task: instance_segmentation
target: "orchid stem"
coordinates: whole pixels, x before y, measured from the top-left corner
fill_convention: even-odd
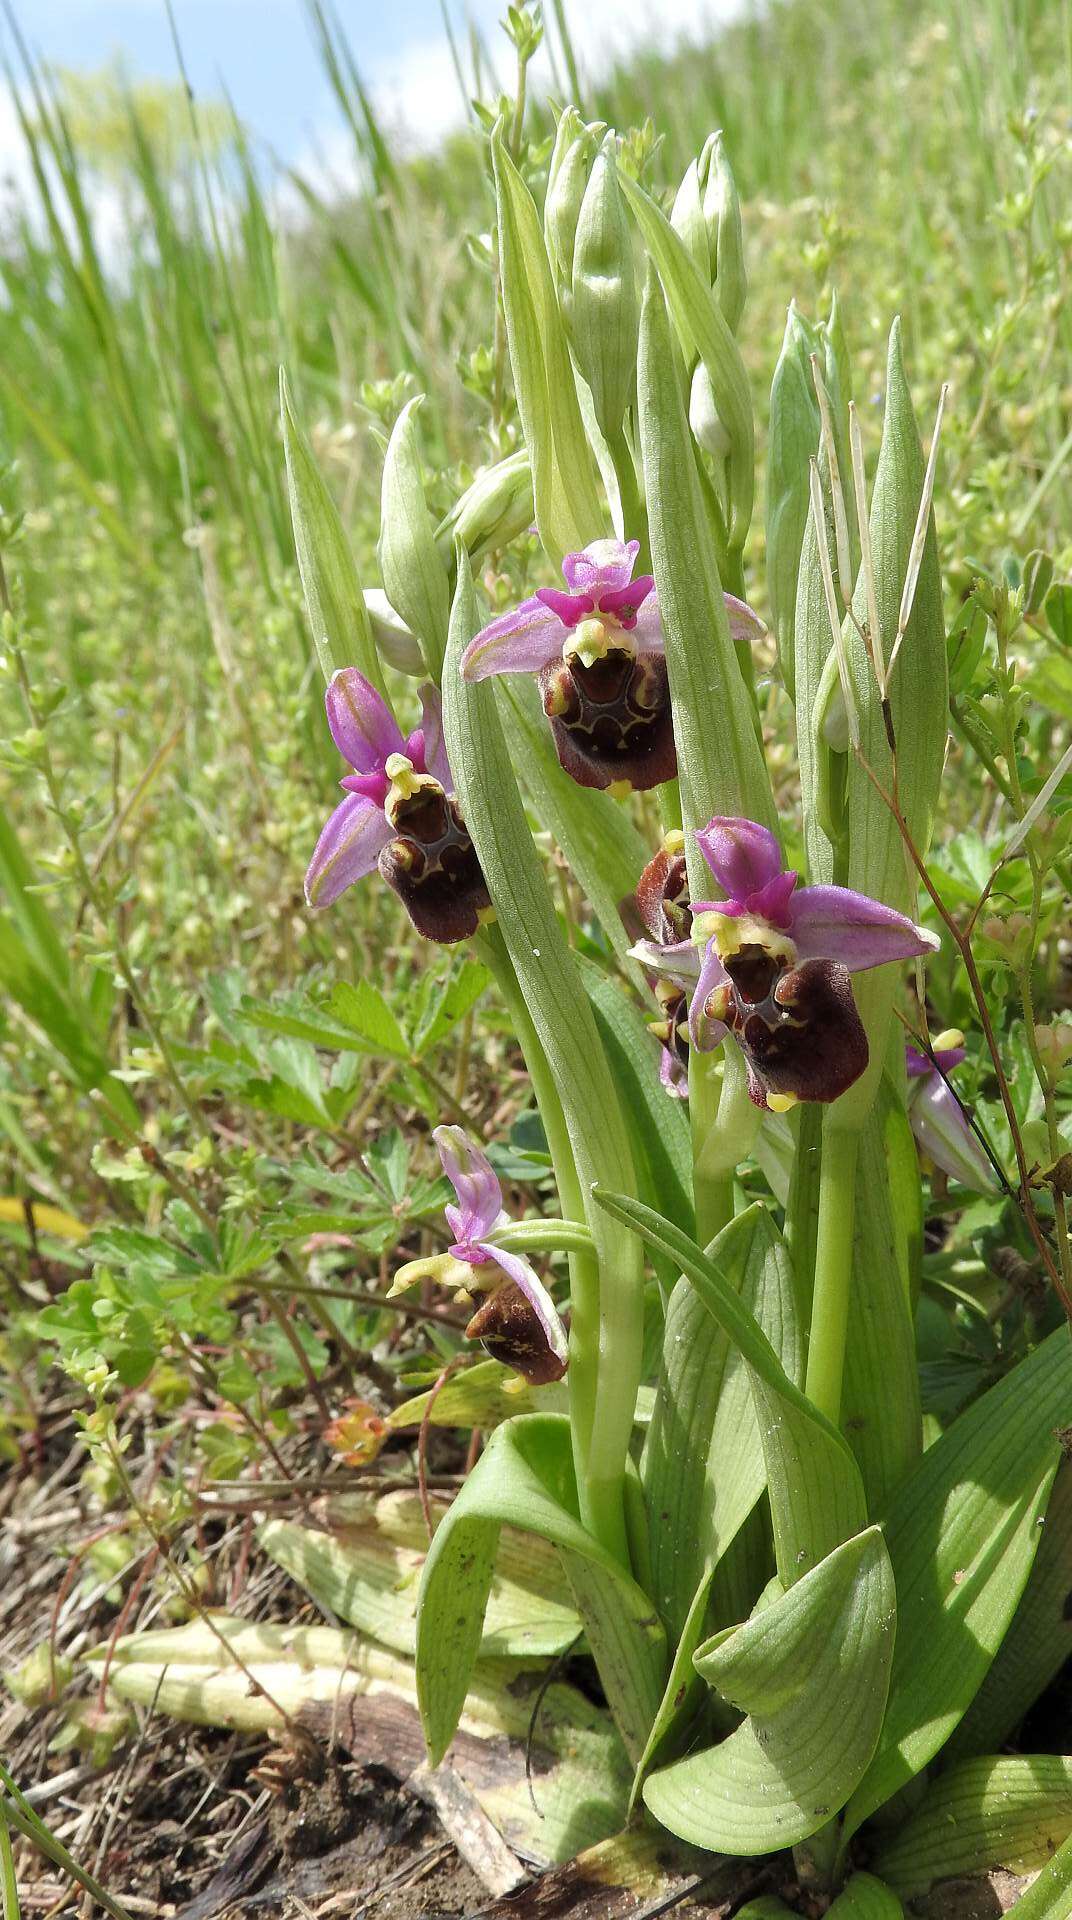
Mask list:
[[[807,1398],[835,1425],[839,1423],[853,1263],[855,1216],[855,1194],[859,1133],[830,1125],[829,1117],[824,1125],[818,1207],[813,1304],[806,1381]]]
[[[594,1482],[589,1470],[600,1370],[600,1269],[595,1250],[569,1253],[571,1309],[568,1372],[572,1445],[581,1518],[586,1528],[627,1566],[629,1562],[625,1528],[621,1474],[613,1485]],[[553,1075],[527,1007],[517,975],[500,930],[493,924],[476,937],[477,950],[495,979],[510,1016],[526,1065],[546,1136],[564,1220],[585,1223],[584,1200],[564,1114]],[[629,1411],[630,1427],[635,1396],[634,1386]]]

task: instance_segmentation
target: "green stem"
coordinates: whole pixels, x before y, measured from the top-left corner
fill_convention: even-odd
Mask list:
[[[832,1126],[824,1123],[818,1210],[813,1301],[806,1383],[807,1398],[836,1425],[839,1420],[854,1249],[855,1193],[859,1133]]]
[[[734,1216],[734,1178],[737,1167],[751,1149],[759,1125],[760,1111],[749,1098],[747,1072],[743,1058],[736,1046],[726,1045],[717,1056],[690,1053],[690,1115],[692,1128],[696,1238],[705,1247]],[[719,1058],[722,1063],[721,1081],[716,1074]]]
[[[611,1485],[592,1474],[591,1457],[600,1389],[600,1270],[594,1249],[588,1252],[574,1251],[569,1258],[571,1300],[569,1385],[571,1433],[581,1518],[590,1532],[628,1564],[620,1470]],[[548,1143],[563,1219],[583,1224],[586,1219],[584,1200],[563,1110],[552,1071],[528,1010],[518,978],[499,927],[491,925],[479,935],[475,944],[499,987],[523,1054]],[[628,1416],[631,1430],[635,1399],[634,1388]]]
[[[525,1254],[550,1252],[589,1253],[593,1250],[592,1236],[587,1226],[575,1221],[542,1217],[538,1219],[514,1221],[493,1230],[487,1237],[490,1243],[505,1250]]]
[[[634,571],[638,575],[650,571],[650,549],[646,507],[637,479],[636,467],[623,424],[607,442],[618,484],[623,526],[623,537],[627,540],[635,538],[640,541],[640,550]]]

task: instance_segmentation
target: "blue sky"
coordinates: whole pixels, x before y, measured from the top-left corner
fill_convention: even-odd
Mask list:
[[[247,125],[287,160],[303,160],[317,153],[329,159],[338,141],[337,119],[301,0],[173,0],[178,27],[193,85],[202,93],[218,92],[222,80]],[[449,57],[439,0],[335,0],[365,80],[389,118],[407,123],[412,133],[429,141],[460,116],[461,104]],[[13,0],[23,31],[37,53],[52,63],[93,70],[119,53],[135,75],[173,76],[174,59],[163,0]],[[690,28],[709,13],[732,11],[733,0],[566,0],[582,46],[596,64],[656,20],[661,39],[669,28]],[[505,10],[505,0],[447,0],[453,21],[460,27],[471,16],[494,42],[502,42],[495,23]]]

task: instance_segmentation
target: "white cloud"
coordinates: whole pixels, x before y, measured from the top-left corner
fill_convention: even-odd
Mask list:
[[[680,39],[707,36],[713,28],[742,12],[748,0],[567,0],[566,12],[583,77],[600,79],[617,59],[647,43],[669,52]],[[376,108],[390,131],[424,149],[433,148],[447,132],[463,123],[467,113],[445,33],[411,41],[401,46],[396,54],[371,65],[367,76]],[[504,0],[471,0],[464,17],[474,20],[500,71],[508,71],[511,52],[497,22],[504,11]],[[450,8],[468,85],[469,76],[467,36],[459,5]],[[541,51],[531,71],[536,88],[549,87],[551,70],[546,51]]]

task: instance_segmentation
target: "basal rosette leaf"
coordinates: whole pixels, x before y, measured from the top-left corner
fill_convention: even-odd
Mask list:
[[[899,1595],[899,1629],[888,1711],[876,1754],[847,1811],[846,1840],[865,1818],[898,1791],[938,1753],[971,1702],[1013,1618],[1034,1559],[1060,1450],[1056,1432],[1072,1413],[1072,1353],[1067,1328],[1061,1328],[961,1415],[932,1447],[894,1497],[884,1525]]]
[[[679,1837],[712,1850],[745,1855],[794,1845],[827,1824],[846,1802],[868,1764],[879,1735],[892,1661],[896,1608],[892,1568],[879,1529],[871,1528],[842,1544],[743,1625],[719,1635],[698,1650],[694,1664],[710,1685],[747,1718],[724,1742],[653,1773],[645,1784],[644,1799],[651,1813]]]
[[[974,1874],[998,1866],[1022,1873],[1043,1866],[1072,1833],[1072,1758],[1053,1754],[982,1756],[959,1764],[930,1783],[924,1804],[875,1855],[875,1869],[905,1897],[925,1891],[936,1880]]]
[[[636,1758],[662,1694],[666,1657],[664,1632],[650,1601],[610,1553],[588,1534],[579,1520],[568,1421],[556,1415],[522,1416],[498,1429],[435,1534],[422,1577],[417,1619],[417,1685],[422,1720],[432,1764],[437,1764],[449,1746],[462,1713],[471,1673],[479,1650],[499,1531],[506,1523],[551,1541],[563,1555],[563,1564],[624,1741]]]

